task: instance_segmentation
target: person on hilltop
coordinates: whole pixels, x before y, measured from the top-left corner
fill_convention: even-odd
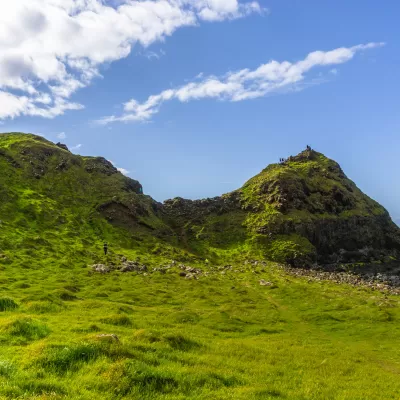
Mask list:
[[[107,255],[108,251],[108,245],[105,241],[103,248],[104,250],[104,254]]]

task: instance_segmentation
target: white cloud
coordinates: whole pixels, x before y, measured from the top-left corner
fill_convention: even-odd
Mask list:
[[[66,139],[67,135],[66,136],[65,132],[60,132],[62,133],[57,134],[57,138],[60,139]]]
[[[118,168],[116,169],[124,175],[128,175],[130,172],[127,170],[123,168]]]
[[[138,54],[143,56],[149,60],[158,60],[162,57],[166,55],[166,53],[164,50],[160,49],[157,53],[157,51],[153,51],[147,50],[143,52],[138,53]]]
[[[78,144],[75,146],[71,147],[71,150],[74,151],[78,150],[82,148],[82,144]]]
[[[124,175],[127,175],[131,172],[125,169],[126,168],[116,167],[116,166],[114,162],[112,160],[108,160],[109,162],[115,166],[119,172],[120,172]]]
[[[209,98],[236,102],[265,96],[272,93],[285,92],[292,90],[298,90],[307,85],[306,76],[312,68],[342,64],[352,59],[357,52],[383,46],[385,43],[368,43],[368,44],[355,46],[348,48],[338,48],[327,52],[317,51],[308,54],[303,60],[293,63],[288,61],[278,62],[273,60],[253,70],[245,69],[228,73],[221,77],[212,76],[204,77],[201,73],[191,82],[177,88],[165,90],[158,94],[150,96],[145,102],[141,103],[133,99],[124,104],[124,113],[119,116],[109,116],[96,121],[103,124],[119,121],[125,122],[132,121],[146,121],[159,111],[162,104],[168,101],[177,100],[181,102]]]
[[[102,64],[116,61],[129,55],[134,44],[139,43],[145,47],[170,35],[179,27],[196,25],[201,21],[217,21],[242,17],[254,12],[262,12],[258,2],[240,3],[236,0],[119,0],[113,5],[103,0],[15,0],[11,1],[0,1],[0,119],[13,118],[24,115],[52,118],[62,114],[67,110],[82,110],[83,105],[70,101],[70,97],[78,90],[89,85],[94,78],[100,76],[99,68]]]

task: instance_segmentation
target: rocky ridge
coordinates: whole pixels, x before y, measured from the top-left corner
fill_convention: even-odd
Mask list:
[[[325,266],[357,263],[363,266],[376,265],[383,271],[388,264],[393,271],[400,260],[400,229],[391,220],[387,210],[359,190],[336,162],[309,148],[299,154],[270,165],[236,191],[213,198],[200,200],[170,199],[162,204],[143,194],[143,187],[138,181],[125,177],[108,161],[101,157],[82,157],[71,153],[61,142],[56,145],[38,136],[14,133],[0,135],[0,164],[3,173],[0,179],[0,217],[4,234],[0,234],[0,251],[9,259],[7,249],[27,241],[37,248],[42,244],[50,256],[53,250],[50,241],[42,238],[40,233],[55,229],[57,235],[64,233],[68,241],[72,230],[87,249],[107,237],[121,248],[134,248],[166,258],[179,253],[183,259],[208,260],[214,263],[242,262],[250,257],[278,262],[296,267]],[[138,265],[129,264],[121,266],[127,271],[137,269]],[[39,233],[32,238],[32,228],[31,223]]]

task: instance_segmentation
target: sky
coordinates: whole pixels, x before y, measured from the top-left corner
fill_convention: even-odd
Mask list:
[[[12,2],[0,2],[0,132],[18,131],[40,134],[53,141],[66,143],[73,152],[84,155],[103,156],[111,161],[124,173],[142,183],[145,193],[159,201],[178,196],[195,199],[215,196],[234,190],[269,164],[302,151],[307,144],[340,163],[345,172],[363,191],[386,207],[394,219],[400,222],[400,182],[397,174],[400,149],[400,25],[398,21],[400,3],[393,1],[385,2],[385,6],[375,0],[333,1],[305,0],[143,0],[16,0]]]

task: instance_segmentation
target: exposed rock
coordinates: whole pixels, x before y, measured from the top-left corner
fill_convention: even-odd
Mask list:
[[[120,268],[119,270],[122,272],[130,272],[134,271],[139,272],[147,272],[148,270],[147,266],[136,261],[132,261],[126,260]]]
[[[385,292],[396,295],[400,295],[400,275],[388,275],[380,273],[371,273],[370,269],[366,268],[365,271],[343,271],[337,270],[325,271],[321,269],[311,269],[293,268],[286,266],[282,269],[294,276],[304,277],[308,278],[308,283],[317,282],[327,280],[332,281],[338,284],[346,284],[354,286],[364,286],[374,290]]]
[[[67,160],[63,160],[65,159],[61,160],[61,162],[57,165],[56,170],[62,171],[67,169],[68,168],[68,164]]]
[[[68,145],[63,144],[59,142],[55,144],[57,145],[55,146],[59,146],[58,147],[69,152],[69,150],[67,146]]]
[[[97,272],[102,274],[109,273],[111,270],[111,268],[103,264],[94,264],[96,265],[92,265],[92,267],[91,267],[94,272]]]
[[[260,285],[263,286],[273,286],[273,283],[267,281],[263,279],[262,278],[259,282]]]
[[[229,194],[214,198],[194,201],[177,198],[165,201],[162,209],[168,221],[175,226],[176,233],[189,248],[191,243],[204,241],[203,248],[214,247],[224,249],[228,243],[241,243],[252,238],[258,249],[264,247],[263,251],[268,259],[298,267],[308,266],[314,263],[325,264],[344,262],[385,262],[394,258],[400,260],[400,230],[391,220],[387,211],[376,202],[361,192],[347,176],[336,162],[313,150],[307,149],[296,156],[292,156],[278,164],[271,164],[259,174],[252,178],[240,189]]]
[[[107,175],[117,174],[118,172],[117,168],[113,166],[114,165],[103,157],[88,157],[86,158],[85,159],[85,168],[87,172],[91,173],[95,171]]]

